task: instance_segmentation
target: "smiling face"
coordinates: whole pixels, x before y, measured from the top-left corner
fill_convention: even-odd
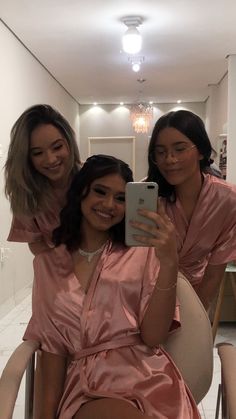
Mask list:
[[[175,128],[169,127],[160,131],[155,146],[155,162],[160,172],[169,184],[176,186],[180,185],[198,178],[201,175],[199,163],[202,157],[197,148],[191,140]]]
[[[67,140],[65,138],[62,134],[54,125],[48,124],[41,124],[32,131],[30,139],[30,159],[35,169],[41,174],[48,178],[51,184],[59,186],[67,181],[70,171],[70,152]]]
[[[118,174],[112,174],[99,178],[92,182],[88,195],[81,201],[81,211],[83,215],[82,228],[83,229],[89,226],[89,228],[98,231],[108,231],[113,226],[121,222],[125,214],[125,187],[126,183],[122,177]]]

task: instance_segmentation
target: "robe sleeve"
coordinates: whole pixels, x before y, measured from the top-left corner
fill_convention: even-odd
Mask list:
[[[35,219],[35,218],[26,216],[18,217],[13,216],[11,227],[7,240],[9,241],[20,242],[31,243],[38,242],[43,240],[43,236],[42,233],[39,228]]]
[[[49,317],[45,322],[45,315],[43,320],[38,318],[37,314],[33,314],[29,322],[23,337],[23,340],[32,340],[36,341],[40,343],[40,348],[46,352],[47,352],[62,356],[68,356],[68,353],[64,344],[63,343],[63,338],[60,332],[55,325],[51,324]]]
[[[222,225],[220,233],[216,242],[212,250],[211,255],[209,259],[209,264],[216,265],[227,263],[231,261],[236,260],[236,190],[232,189],[228,197],[223,197],[225,198],[224,205],[224,210],[223,208],[220,210],[225,212],[220,216],[224,218],[224,222]]]
[[[143,284],[141,297],[140,309],[139,318],[140,325],[143,319],[150,300],[152,294],[156,283],[158,281],[158,277],[160,268],[160,263],[156,256],[154,248],[150,248],[148,252],[147,258],[145,266],[143,280]],[[179,304],[176,300],[176,306],[174,315],[172,323],[170,328],[170,332],[180,327]]]

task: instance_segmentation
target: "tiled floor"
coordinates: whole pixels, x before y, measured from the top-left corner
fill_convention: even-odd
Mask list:
[[[0,374],[12,352],[21,341],[26,325],[30,317],[31,311],[31,296],[29,295],[24,301],[15,308],[7,315],[0,320]],[[208,393],[199,406],[200,413],[203,419],[213,419],[215,416],[215,411],[217,395],[218,385],[220,381],[220,364],[215,348],[214,351],[214,373],[212,385]],[[223,341],[231,342],[236,345],[236,323],[227,323],[220,326],[218,332],[216,339],[216,343]],[[24,419],[24,380],[23,380],[17,400],[13,419]]]

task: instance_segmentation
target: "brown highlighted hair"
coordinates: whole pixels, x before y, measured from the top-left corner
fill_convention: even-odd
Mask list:
[[[34,215],[39,211],[43,211],[50,207],[50,201],[52,197],[52,188],[47,178],[35,170],[31,162],[29,153],[30,147],[30,139],[32,131],[40,125],[46,124],[50,124],[56,127],[67,141],[70,152],[70,163],[72,175],[79,170],[81,163],[80,156],[74,132],[68,121],[55,109],[49,105],[45,104],[39,104],[26,109],[14,124],[11,131],[11,138],[5,168],[5,192],[6,196],[10,201],[12,211],[14,215]]]

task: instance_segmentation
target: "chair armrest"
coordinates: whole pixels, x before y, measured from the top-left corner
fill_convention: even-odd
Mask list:
[[[2,373],[0,380],[0,404],[1,408],[0,415],[0,419],[11,419],[14,409],[15,403],[18,393],[21,381],[24,373],[26,369],[28,363],[32,355],[39,347],[39,343],[35,341],[25,341],[18,346],[13,353],[9,359]]]
[[[230,418],[236,418],[236,399],[235,395],[236,383],[236,347],[231,344],[227,343],[222,343],[217,345],[218,352],[221,362],[221,372],[223,391],[223,403],[225,403],[224,409],[228,412]]]

